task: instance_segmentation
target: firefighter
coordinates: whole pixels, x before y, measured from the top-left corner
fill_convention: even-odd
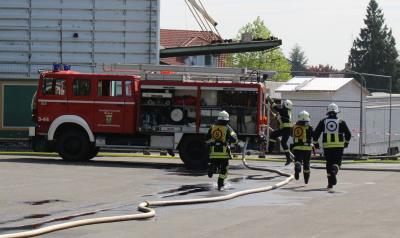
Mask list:
[[[290,151],[288,145],[288,141],[292,133],[292,129],[291,112],[293,105],[291,100],[284,100],[281,106],[276,104],[268,95],[267,99],[271,105],[273,110],[277,113],[278,124],[279,128],[271,133],[268,149],[268,153],[271,153],[275,145],[277,138],[281,136],[281,145],[284,151],[286,157],[286,161],[285,166],[291,163]]]
[[[332,190],[333,186],[337,184],[337,174],[339,171],[341,165],[344,148],[347,148],[351,137],[351,133],[345,121],[338,118],[339,108],[335,103],[330,103],[327,108],[327,117],[321,120],[317,126],[314,133],[313,137],[313,141],[315,148],[319,149],[320,147],[318,140],[322,132],[323,134],[323,144],[324,156],[326,160],[326,167],[328,183],[327,190],[330,191]]]
[[[228,125],[229,121],[229,114],[225,111],[220,111],[216,123],[209,128],[207,136],[207,144],[209,148],[209,155],[210,161],[208,167],[208,176],[211,178],[214,173],[219,173],[218,180],[218,190],[222,191],[224,187],[224,181],[227,177],[228,173],[229,159],[232,159],[230,148],[229,144],[237,144],[238,142],[237,136],[234,130]]]
[[[310,163],[312,147],[312,143],[313,129],[310,124],[310,114],[306,111],[301,111],[298,115],[298,120],[293,127],[293,143],[291,146],[294,155],[295,165],[295,179],[298,180],[301,172],[302,166],[303,164],[303,175],[305,184],[309,184],[308,183],[310,176]]]

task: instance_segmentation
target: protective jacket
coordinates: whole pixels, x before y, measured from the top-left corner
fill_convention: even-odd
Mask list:
[[[318,139],[323,132],[323,148],[344,148],[346,143],[348,144],[351,138],[351,133],[345,121],[341,120],[336,116],[328,116],[328,117],[320,121],[315,130],[313,137],[313,143],[318,143]]]
[[[210,159],[230,159],[232,158],[229,146],[229,144],[236,144],[238,141],[237,136],[233,129],[228,125],[226,121],[218,121],[210,127],[207,136],[207,143],[209,147],[210,151],[209,155]]]
[[[284,128],[288,128],[292,127],[291,112],[291,110],[284,107],[276,104],[277,103],[273,103],[272,105],[272,109],[278,113],[278,119],[279,127],[280,129]]]
[[[292,150],[296,150],[311,151],[312,149],[312,144],[313,128],[307,123],[302,122],[298,122],[294,125],[293,130],[293,139]]]

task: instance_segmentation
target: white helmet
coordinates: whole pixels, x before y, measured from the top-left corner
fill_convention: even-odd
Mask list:
[[[283,102],[283,106],[288,109],[291,110],[293,108],[293,104],[291,100],[286,100]]]
[[[298,120],[301,121],[310,122],[310,116],[308,112],[306,111],[301,111],[298,115]]]
[[[218,120],[227,121],[229,121],[229,115],[226,111],[223,111],[219,112],[218,116]]]
[[[339,108],[338,107],[335,103],[330,103],[332,104],[329,104],[327,108],[327,112],[332,112],[337,113],[339,112]]]

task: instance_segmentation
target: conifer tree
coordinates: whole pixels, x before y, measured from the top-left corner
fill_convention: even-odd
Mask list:
[[[388,75],[393,77],[393,90],[398,91],[400,85],[398,85],[396,77],[398,65],[399,65],[395,39],[392,34],[392,30],[387,27],[382,10],[380,9],[376,0],[371,0],[368,5],[366,18],[364,19],[365,27],[361,29],[359,37],[354,40],[348,60],[348,64],[351,70],[359,72],[375,74]],[[370,91],[380,91],[389,89],[389,81],[383,78],[373,77],[366,77],[367,87]]]
[[[306,57],[304,52],[298,44],[296,44],[289,54],[289,59],[290,61],[292,66],[293,76],[300,75],[304,75],[304,73],[295,72],[298,71],[306,71],[307,69],[307,63],[308,61]]]

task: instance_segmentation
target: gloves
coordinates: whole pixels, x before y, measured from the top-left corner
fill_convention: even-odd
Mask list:
[[[320,143],[314,143],[314,147],[317,149],[320,149],[321,148],[319,144]]]
[[[349,144],[350,143],[346,142],[344,144],[344,148],[347,148]]]

